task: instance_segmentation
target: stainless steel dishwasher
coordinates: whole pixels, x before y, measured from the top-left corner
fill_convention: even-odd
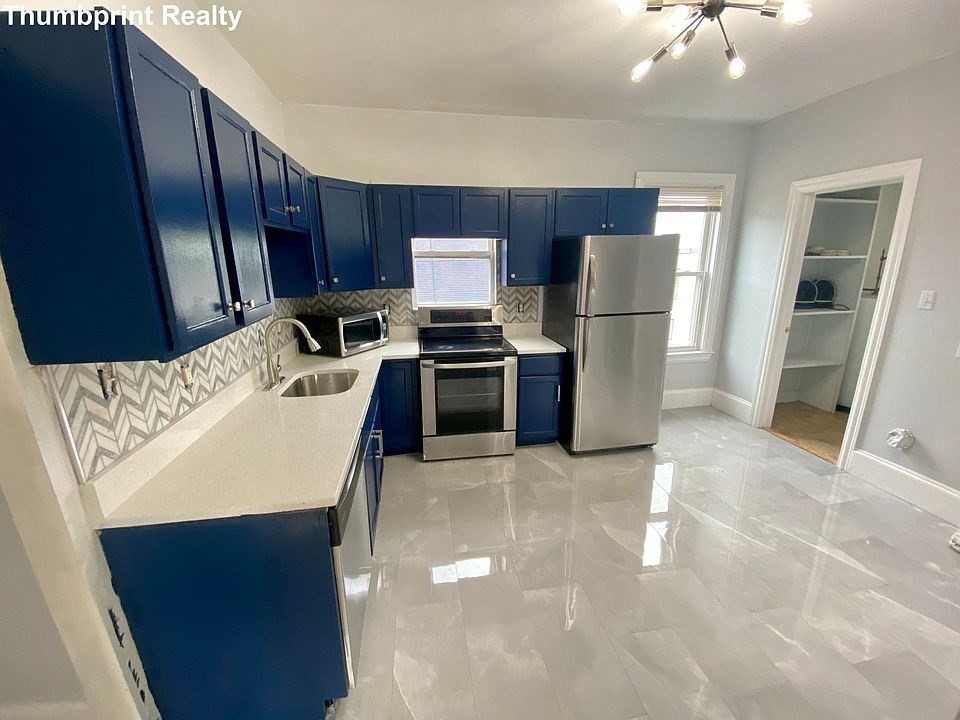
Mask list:
[[[328,510],[335,577],[336,581],[344,650],[349,684],[351,688],[355,687],[366,608],[373,566],[367,498],[367,489],[364,459],[366,449],[362,437],[355,452],[353,464],[348,480],[337,506]]]

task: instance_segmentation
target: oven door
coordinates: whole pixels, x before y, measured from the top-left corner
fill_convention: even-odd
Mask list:
[[[508,357],[489,361],[421,361],[423,437],[512,432],[516,430],[517,357]]]

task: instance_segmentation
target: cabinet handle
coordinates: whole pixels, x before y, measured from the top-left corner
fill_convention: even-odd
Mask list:
[[[242,306],[240,302],[236,301],[232,303],[232,308],[234,312],[239,312],[242,310]]]
[[[515,279],[516,277],[516,273],[511,273],[510,275],[511,279]]]
[[[557,401],[559,404],[560,400],[560,392],[561,394],[560,384],[558,384],[557,387]]]
[[[601,226],[602,229],[606,229],[607,228],[607,224],[606,223],[602,223]]]
[[[613,229],[615,227],[614,223],[609,223],[608,227],[611,229]]]
[[[243,303],[243,307],[247,309],[254,309],[256,306],[256,301],[253,299],[249,299],[251,300],[248,300]]]
[[[337,277],[333,277],[332,280],[332,282],[336,284],[339,283],[339,278]]]
[[[303,210],[301,210],[301,206],[297,205],[298,206],[291,206],[291,211],[294,212],[299,213]]]
[[[385,282],[387,279],[387,277],[382,275],[380,277],[380,281],[383,282]]]

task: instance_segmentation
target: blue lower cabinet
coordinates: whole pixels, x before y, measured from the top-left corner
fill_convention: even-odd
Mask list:
[[[371,550],[374,549],[380,506],[383,472],[383,451],[379,388],[375,388],[370,403],[362,432],[360,445],[363,452],[364,473],[366,482],[366,491]]]
[[[411,190],[406,186],[384,185],[368,186],[368,203],[371,216],[370,224],[376,250],[377,270],[377,287],[383,289],[414,288],[412,251],[413,223],[413,210]]]
[[[385,455],[394,455],[420,451],[422,443],[421,399],[419,364],[418,360],[395,360],[383,362],[380,374],[381,409],[383,436],[383,450]]]
[[[325,701],[346,696],[348,689],[327,512],[318,510],[236,518],[102,530],[101,539],[117,592],[129,624],[161,715],[180,720],[315,720],[325,715]]]
[[[520,358],[519,367],[517,421],[517,445],[550,444],[558,439],[561,372],[561,355],[542,355],[540,356],[524,356]]]
[[[319,177],[321,223],[326,252],[330,291],[351,291],[375,288],[374,255],[369,226],[366,185],[358,183],[330,178]]]

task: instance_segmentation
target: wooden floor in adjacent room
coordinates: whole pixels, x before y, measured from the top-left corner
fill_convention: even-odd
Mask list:
[[[768,430],[773,434],[831,463],[837,462],[848,419],[848,413],[841,411],[829,413],[801,402],[777,404],[772,425]]]

